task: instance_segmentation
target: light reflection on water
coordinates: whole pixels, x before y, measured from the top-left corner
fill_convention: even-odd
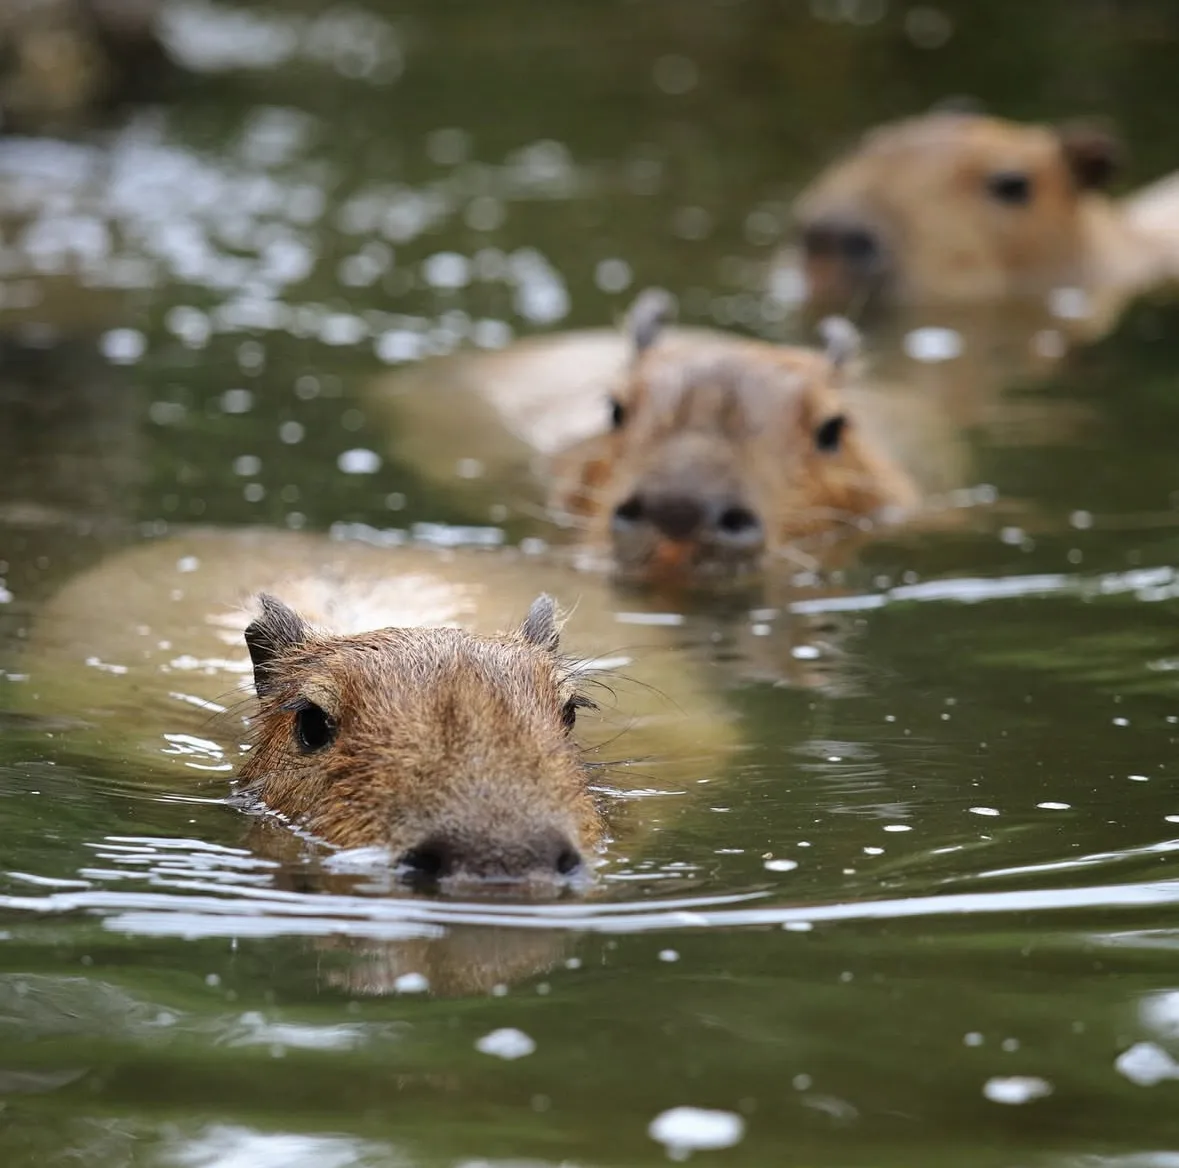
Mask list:
[[[777,926],[792,932],[794,926],[996,914],[1065,913],[1112,908],[1140,909],[1179,903],[1179,878],[995,892],[978,891],[862,900],[846,903],[766,904],[780,895],[769,889],[726,895],[707,895],[601,903],[504,904],[443,899],[350,896],[321,891],[310,894],[271,888],[271,874],[280,865],[245,851],[186,841],[115,837],[93,846],[96,856],[116,866],[81,868],[78,880],[53,880],[17,872],[6,873],[12,881],[59,886],[59,890],[40,896],[0,895],[0,911],[40,914],[98,913],[105,929],[131,934],[186,937],[343,936],[381,940],[440,937],[448,926],[484,926],[613,934]],[[1179,840],[1139,848],[1030,867],[984,871],[958,880],[1040,875],[1175,853]],[[125,891],[95,886],[125,880],[141,881],[149,888],[175,891]],[[333,871],[363,871],[373,858],[366,856],[359,869],[336,863]]]

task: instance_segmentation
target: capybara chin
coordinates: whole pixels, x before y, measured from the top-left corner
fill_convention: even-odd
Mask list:
[[[851,152],[819,175],[801,194],[794,205],[810,302],[823,309],[861,307],[867,299],[922,306],[1041,298],[1060,288],[1078,288],[1100,294],[1118,290],[1131,294],[1176,276],[1179,246],[1174,193],[1155,188],[1118,202],[1104,193],[1120,163],[1121,149],[1116,139],[1100,126],[1081,122],[1059,127],[1022,124],[977,114],[941,112],[899,121],[869,131]],[[1169,214],[1157,215],[1159,195],[1167,195]]]
[[[578,709],[590,704],[575,688],[573,672],[558,654],[558,626],[553,600],[540,596],[517,632],[488,637],[450,628],[389,628],[343,636],[315,631],[281,601],[263,593],[259,613],[245,631],[260,708],[252,728],[253,745],[239,771],[245,793],[335,846],[385,848],[407,878],[452,890],[506,886],[534,892],[585,881],[587,858],[602,838],[602,822],[588,787],[588,771],[571,736]]]
[[[629,317],[633,359],[610,400],[610,431],[579,443],[554,460],[551,506],[583,525],[589,546],[609,547],[616,572],[625,577],[683,581],[736,575],[797,543],[853,531],[904,515],[917,501],[917,491],[907,474],[874,447],[844,408],[836,386],[855,342],[854,330],[844,321],[825,322],[830,340],[827,353],[721,335],[660,337],[671,304],[666,295],[652,289],[640,296]]]

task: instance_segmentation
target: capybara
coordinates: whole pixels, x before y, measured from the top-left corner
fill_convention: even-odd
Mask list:
[[[66,584],[40,611],[22,661],[32,711],[69,714],[94,725],[84,749],[130,762],[198,762],[200,770],[238,768],[235,802],[266,807],[333,846],[383,848],[404,874],[449,887],[500,882],[547,890],[584,880],[606,832],[601,805],[629,782],[626,759],[704,758],[714,765],[734,739],[731,723],[686,653],[672,653],[662,630],[620,623],[604,583],[517,553],[376,547],[297,533],[204,530],[146,542],[111,556]],[[558,617],[551,599],[523,600],[545,590],[565,592],[575,609],[569,645],[558,648]],[[258,697],[244,733],[227,692],[251,674]],[[249,742],[245,757],[205,737],[219,725],[225,742]],[[595,705],[602,707],[575,736],[574,722]]]
[[[397,457],[475,506],[491,502],[573,527],[577,563],[616,569],[624,577],[686,582],[727,579],[782,556],[795,566],[815,563],[811,551],[825,541],[904,517],[927,495],[951,491],[963,483],[961,436],[945,426],[929,396],[875,391],[849,372],[852,331],[844,326],[826,351],[771,344],[712,330],[664,326],[672,305],[667,295],[651,289],[636,300],[623,331],[598,329],[531,338],[497,353],[468,353],[432,360],[371,384],[368,397],[376,413],[388,415]],[[542,491],[548,508],[532,500]]]
[[[826,321],[827,352],[717,334],[663,337],[671,302],[665,294],[651,289],[637,300],[628,323],[633,356],[609,398],[609,430],[574,445],[553,460],[551,506],[581,522],[588,545],[608,545],[616,571],[625,576],[715,577],[754,567],[792,545],[897,520],[911,511],[919,499],[913,481],[862,430],[839,396],[844,367],[855,352],[855,331],[843,320]]]
[[[0,113],[7,128],[40,129],[76,119],[120,94],[142,85],[145,72],[158,70],[165,60],[155,27],[160,7],[159,0],[21,0],[0,5]]]
[[[397,865],[413,876],[432,880],[554,881],[584,874],[585,856],[602,838],[602,820],[589,789],[589,773],[571,736],[579,709],[593,704],[576,686],[576,670],[558,655],[559,632],[554,602],[546,595],[535,600],[519,629],[492,637],[449,628],[383,628],[346,636],[319,631],[274,596],[262,593],[259,613],[245,631],[260,708],[251,726],[252,747],[238,771],[247,793],[335,846],[386,846]]]
[[[1062,292],[1072,298],[1064,315],[1078,315],[1077,294],[1121,300],[1179,276],[1179,186],[1166,179],[1127,199],[1114,200],[1106,192],[1122,158],[1119,142],[1101,126],[1079,122],[1059,127],[1027,125],[974,113],[938,112],[881,126],[867,133],[851,152],[824,171],[801,193],[795,204],[808,297],[816,306],[858,309],[871,299],[918,306],[1038,299]]]

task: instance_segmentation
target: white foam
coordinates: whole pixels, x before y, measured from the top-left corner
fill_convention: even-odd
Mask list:
[[[692,1151],[721,1149],[734,1146],[741,1141],[745,1132],[745,1121],[740,1115],[727,1111],[703,1109],[689,1106],[680,1106],[663,1112],[652,1121],[647,1131],[651,1138],[664,1145],[673,1159],[685,1159]]]

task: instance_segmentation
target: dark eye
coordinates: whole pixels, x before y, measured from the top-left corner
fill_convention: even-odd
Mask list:
[[[1033,185],[1031,177],[1023,173],[1014,171],[1004,171],[990,175],[987,180],[987,189],[991,196],[998,201],[1011,205],[1025,205],[1030,202],[1033,191]]]
[[[336,732],[336,723],[323,709],[311,702],[307,702],[298,708],[295,719],[295,735],[299,748],[306,753],[311,753],[325,748],[334,740]]]
[[[616,399],[611,398],[610,401],[610,408],[611,424],[614,429],[620,429],[624,423],[626,416],[626,410],[624,405]]]
[[[847,422],[846,416],[842,414],[837,414],[826,419],[817,426],[814,432],[814,439],[817,449],[823,452],[828,453],[835,451],[839,447]]]

